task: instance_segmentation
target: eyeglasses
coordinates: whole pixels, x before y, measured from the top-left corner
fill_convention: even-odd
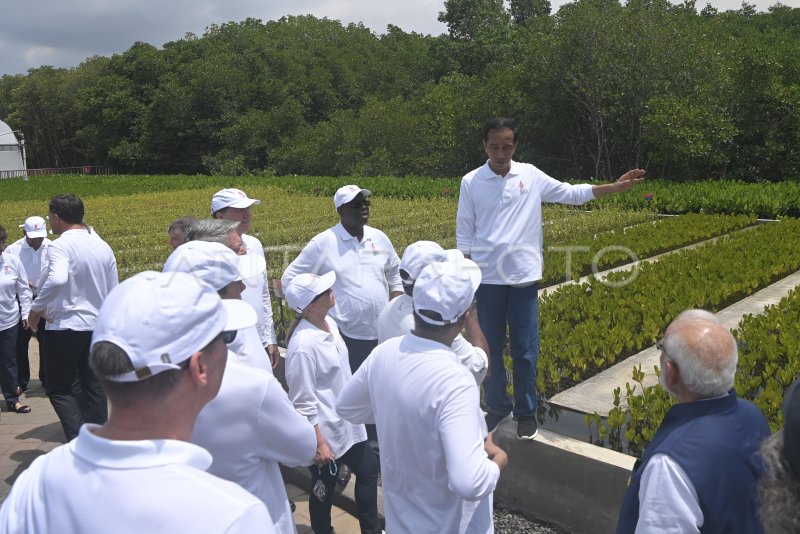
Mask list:
[[[223,331],[221,335],[223,340],[225,344],[229,344],[233,342],[235,339],[237,335],[238,330],[235,330],[231,331]]]
[[[360,209],[364,207],[369,207],[370,205],[370,201],[365,199],[361,200],[354,200],[344,205],[346,206],[355,209]]]

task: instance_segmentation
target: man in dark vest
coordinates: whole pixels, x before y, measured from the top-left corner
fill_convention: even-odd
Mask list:
[[[756,483],[763,470],[757,458],[759,445],[770,433],[764,416],[754,404],[738,398],[732,388],[738,359],[737,344],[731,333],[707,311],[691,310],[680,314],[669,326],[659,343],[661,372],[660,383],[677,401],[669,410],[650,444],[634,467],[629,487],[625,495],[619,517],[618,533],[646,532],[650,533],[679,532],[760,533],[762,529],[758,519],[756,503]]]

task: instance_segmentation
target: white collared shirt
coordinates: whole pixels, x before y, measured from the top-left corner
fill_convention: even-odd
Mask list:
[[[686,472],[680,465],[665,454],[657,453],[650,458],[641,477],[639,493],[639,517],[636,529],[636,533],[680,534],[699,533],[704,523],[704,517],[695,488]]]
[[[282,534],[292,534],[296,531],[279,463],[292,467],[310,465],[316,451],[316,433],[305,417],[296,412],[286,393],[276,379],[264,370],[253,368],[239,361],[236,354],[229,352],[227,364],[219,393],[199,414],[191,441],[210,452],[214,459],[208,472],[238,484],[264,502],[274,523],[275,530]]]
[[[28,278],[21,260],[16,256],[5,251],[0,254],[0,330],[6,330],[13,327],[19,323],[20,319],[27,320],[31,308],[32,296],[28,283]],[[16,300],[19,296],[19,304]]]
[[[5,252],[19,257],[24,267],[28,277],[28,282],[34,285],[31,289],[35,296],[38,292],[38,284],[47,262],[47,250],[52,242],[49,238],[44,238],[40,247],[35,250],[28,244],[26,238],[23,237],[6,248]]]
[[[312,426],[318,424],[323,437],[337,459],[354,445],[367,439],[365,425],[354,425],[339,416],[335,408],[336,397],[352,377],[347,348],[338,331],[336,324],[330,317],[325,317],[331,332],[325,332],[304,319],[299,322],[288,344],[285,366],[285,375],[289,390],[289,396],[296,410],[308,419]]]
[[[383,494],[387,531],[403,533],[465,532],[470,534],[492,532],[492,496],[500,475],[499,467],[487,457],[484,447],[487,429],[479,404],[479,390],[472,376],[457,360],[452,350],[442,344],[410,334],[381,343],[368,357],[338,397],[337,410],[342,417],[356,423],[375,423],[378,431]]]
[[[257,314],[257,322],[256,326],[263,347],[277,343],[275,333],[269,280],[266,265],[266,258],[263,246],[256,237],[246,234],[242,234],[242,239],[247,249],[245,261],[253,261],[250,271],[256,274],[251,277],[243,278],[246,288],[242,295],[242,299],[250,304],[255,310]]]
[[[258,334],[256,327],[251,327],[238,330],[234,341],[228,345],[229,350],[237,355],[237,360],[253,367],[266,371],[270,374],[273,374],[271,362]]]
[[[516,285],[534,282],[542,278],[542,252],[543,244],[541,202],[547,202],[580,205],[593,199],[592,186],[588,184],[573,185],[553,179],[532,165],[512,161],[510,170],[505,177],[498,176],[490,168],[487,163],[464,176],[461,183],[456,225],[456,247],[480,266],[482,274],[482,284]]]
[[[336,281],[333,287],[337,305],[328,313],[336,322],[343,334],[353,339],[374,340],[378,338],[377,323],[380,313],[388,302],[389,291],[402,291],[402,284],[399,273],[400,260],[387,236],[382,231],[364,225],[364,234],[361,242],[347,232],[340,223],[312,238],[286,270],[281,279],[283,288],[287,287],[295,276],[305,273],[323,274],[334,270],[336,274]]]
[[[378,342],[381,343],[392,338],[404,335],[414,329],[413,301],[411,297],[404,293],[390,301],[388,305],[382,310],[378,320]],[[461,364],[465,366],[473,375],[478,385],[482,383],[488,371],[488,357],[484,350],[469,343],[460,333],[451,346]]]
[[[205,472],[211,462],[211,454],[196,445],[178,440],[152,440],[130,441],[109,440],[95,435],[97,425],[83,425],[77,438],[36,459],[17,479],[0,511],[0,534],[57,532],[61,534],[121,534],[193,532],[237,533],[274,532],[269,514],[261,501],[234,483],[216,477]]]
[[[72,229],[62,233],[58,239],[52,242],[48,250],[47,265],[44,269],[38,295],[34,301],[31,309],[35,311],[46,310],[47,330],[60,330],[89,331],[93,329],[98,312],[106,296],[118,283],[117,265],[113,251],[93,230],[81,229]]]

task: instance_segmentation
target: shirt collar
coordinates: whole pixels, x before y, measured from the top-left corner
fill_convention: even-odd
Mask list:
[[[401,344],[401,349],[405,352],[421,353],[442,352],[446,353],[449,357],[455,361],[458,361],[457,357],[450,347],[436,341],[420,337],[410,332],[403,337]]]
[[[497,178],[504,179],[513,176],[517,176],[519,173],[519,163],[513,160],[512,159],[510,169],[504,178],[498,175],[490,168],[488,158],[484,165],[480,169],[480,176],[484,178],[489,180]]]
[[[143,469],[178,464],[188,465],[204,471],[208,469],[212,462],[212,456],[205,449],[185,441],[165,439],[125,441],[121,440],[111,440],[98,436],[94,433],[101,426],[92,424],[85,424],[80,429],[79,436],[68,445],[74,454],[91,464],[110,469]]]
[[[302,330],[307,331],[309,335],[313,336],[317,339],[321,341],[333,341],[332,326],[331,328],[331,332],[327,332],[319,328],[312,324],[306,319],[302,319],[296,328],[296,332]],[[330,321],[328,321],[329,325],[330,328]]]

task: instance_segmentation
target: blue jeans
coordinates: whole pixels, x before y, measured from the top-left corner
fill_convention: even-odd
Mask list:
[[[481,284],[476,292],[479,323],[487,339],[490,351],[489,376],[484,383],[484,399],[490,413],[503,416],[513,412],[515,417],[535,416],[537,402],[536,383],[539,348],[538,315],[538,282],[530,286],[520,288],[504,285]],[[506,390],[507,379],[503,355],[507,329],[511,354],[514,397],[513,402]]]

